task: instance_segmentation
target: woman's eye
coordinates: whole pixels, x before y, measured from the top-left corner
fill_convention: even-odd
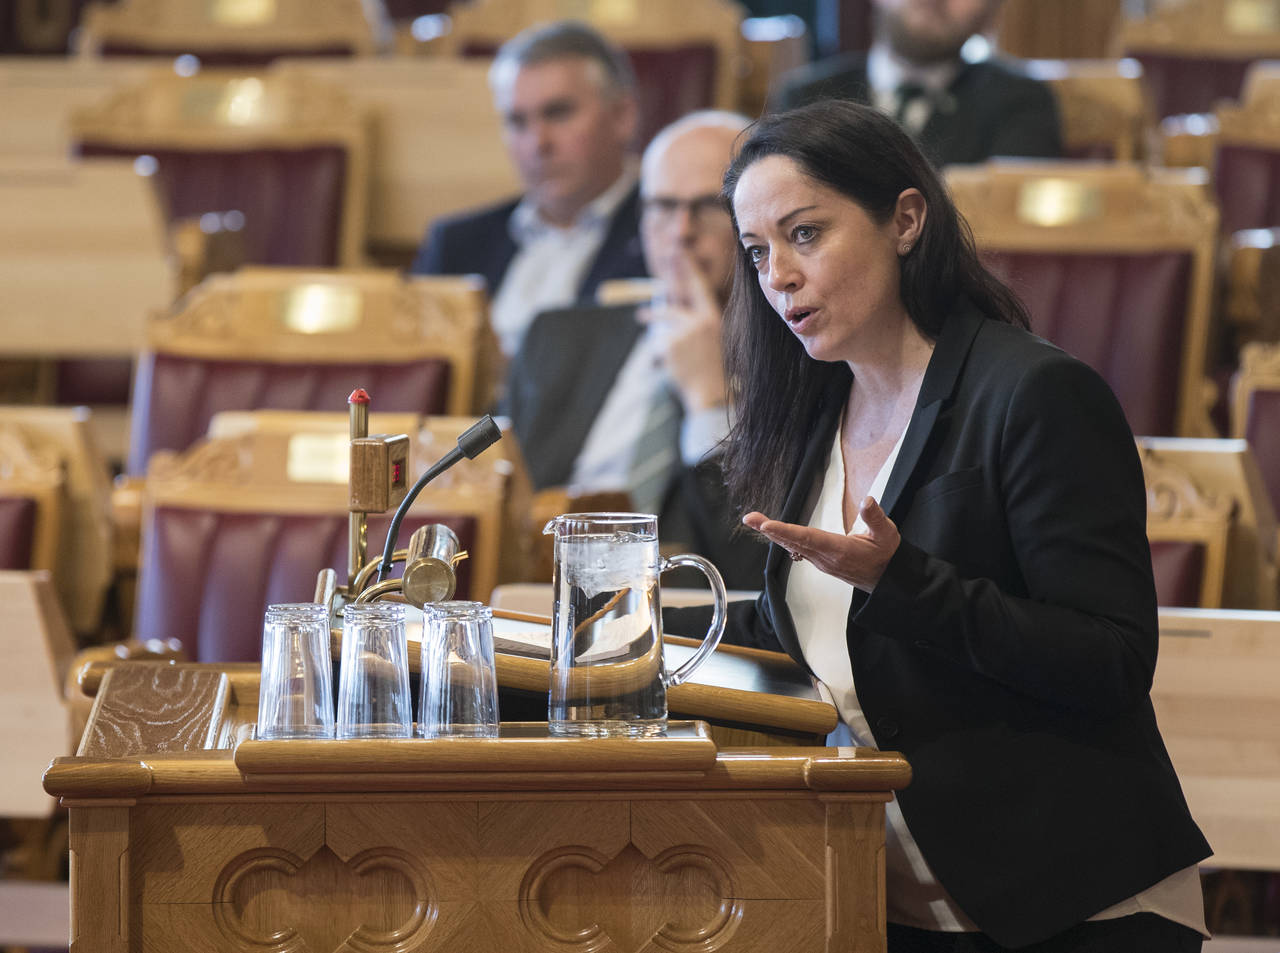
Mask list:
[[[745,249],[750,262],[757,265],[763,261],[765,257],[765,251],[763,247],[759,246],[750,246]]]
[[[795,241],[802,243],[810,241],[816,237],[816,229],[811,226],[805,225],[801,225],[796,227],[792,234]]]

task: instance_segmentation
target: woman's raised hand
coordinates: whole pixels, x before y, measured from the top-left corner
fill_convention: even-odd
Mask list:
[[[866,591],[873,590],[902,540],[897,528],[873,497],[866,496],[858,512],[867,527],[866,532],[843,535],[800,525],[773,520],[758,512],[750,512],[743,517],[744,524],[790,552],[793,559],[809,561],[820,570]]]

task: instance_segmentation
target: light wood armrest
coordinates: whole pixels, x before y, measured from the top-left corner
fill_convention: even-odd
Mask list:
[[[136,571],[138,567],[140,544],[142,501],[145,479],[137,476],[121,475],[116,478],[111,493],[110,506],[111,522],[114,528],[113,564],[116,571]]]
[[[1159,139],[1162,164],[1168,167],[1202,167],[1212,169],[1218,134],[1219,124],[1215,115],[1206,113],[1169,116],[1162,120],[1159,126]]]
[[[1280,338],[1280,228],[1240,230],[1232,234],[1227,242],[1226,283],[1226,314],[1229,321],[1246,332],[1250,340],[1275,340]]]
[[[173,223],[169,230],[170,241],[178,266],[178,295],[184,294],[212,273],[233,271],[245,264],[245,251],[242,230],[227,228],[222,218],[213,212],[198,219],[188,218]]]
[[[141,641],[129,640],[86,648],[77,653],[68,671],[63,688],[74,751],[78,747],[88,721],[98,686],[106,670],[113,664],[128,661],[187,661],[181,641],[174,639]]]

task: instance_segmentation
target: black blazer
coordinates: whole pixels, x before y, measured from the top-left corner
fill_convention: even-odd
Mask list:
[[[495,294],[517,250],[509,232],[508,221],[519,202],[518,198],[490,207],[437,220],[429,229],[410,269],[412,274],[435,275],[481,274],[485,279],[490,295]],[[639,198],[637,188],[631,190],[615,211],[601,246],[577,289],[577,301],[592,302],[599,284],[606,280],[647,276],[639,236]]]
[[[999,943],[1013,947],[1038,942],[1206,857],[1211,850],[1190,815],[1156,725],[1149,692],[1157,651],[1156,605],[1145,525],[1144,483],[1134,441],[1112,392],[1092,369],[1032,335],[971,313],[956,313],[944,324],[881,504],[902,533],[902,542],[872,594],[855,591],[845,633],[860,701],[879,747],[900,750],[913,766],[913,782],[897,795],[904,815],[929,865],[966,914]],[[760,601],[734,604],[730,623],[739,642],[782,648],[803,664],[785,596],[791,562],[783,550],[770,546]],[[807,523],[848,392],[847,381],[824,399],[780,519]],[[676,616],[667,631],[698,631]]]
[[[534,320],[510,368],[501,411],[510,417],[535,489],[567,484],[597,414],[643,329],[635,319],[635,306],[563,308],[541,313]],[[712,458],[694,467],[681,466],[673,476],[658,517],[663,540],[678,541],[711,560],[720,570],[728,587],[758,589],[766,550],[757,540],[735,531],[739,521],[728,509],[719,467]]]
[[[993,156],[1012,156],[1054,158],[1062,154],[1058,106],[1050,87],[997,60],[964,64],[947,90],[948,98],[932,112],[918,139],[922,150],[935,165],[982,162]],[[851,53],[802,67],[784,76],[771,104],[776,109],[790,109],[824,99],[850,99],[867,105],[871,100],[864,53]]]

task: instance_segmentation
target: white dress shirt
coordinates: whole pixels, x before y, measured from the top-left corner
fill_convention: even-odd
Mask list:
[[[660,333],[656,325],[649,325],[643,330],[625,361],[594,420],[574,465],[569,485],[597,490],[625,490],[634,468],[634,449],[645,423],[648,409],[653,403],[659,387],[670,384],[662,364],[656,336]],[[724,406],[684,415],[681,422],[679,459],[687,466],[695,465],[728,434],[728,416]]]
[[[946,102],[951,97],[947,91],[962,65],[957,61],[949,61],[924,67],[909,63],[894,54],[884,41],[873,44],[867,55],[867,75],[872,104],[881,111],[891,116],[896,116],[900,107],[899,90],[904,83],[913,83],[927,91],[927,95],[915,98],[907,107],[901,123],[912,135],[919,135],[937,104]]]
[[[528,195],[515,208],[508,221],[509,232],[518,249],[493,296],[490,321],[505,355],[509,357],[515,354],[532,320],[540,311],[576,304],[578,288],[605,239],[613,216],[638,180],[635,165],[630,163],[620,178],[585,208],[571,225],[559,228],[544,221]]]
[[[845,637],[854,587],[815,568],[809,561],[792,565],[786,596],[804,659],[820,682],[820,690],[839,710],[842,721],[828,739],[829,746],[878,747],[858,699]],[[957,932],[978,930],[936,878],[912,836],[895,797],[886,807],[886,892],[888,921],[927,930]],[[1134,896],[1098,913],[1091,920],[1108,919],[1148,911],[1207,935],[1198,867],[1192,864]],[[843,500],[846,482],[838,427],[809,526],[844,535]],[[903,443],[901,435],[866,494],[880,500]],[[866,526],[859,516],[850,532],[866,532]]]

